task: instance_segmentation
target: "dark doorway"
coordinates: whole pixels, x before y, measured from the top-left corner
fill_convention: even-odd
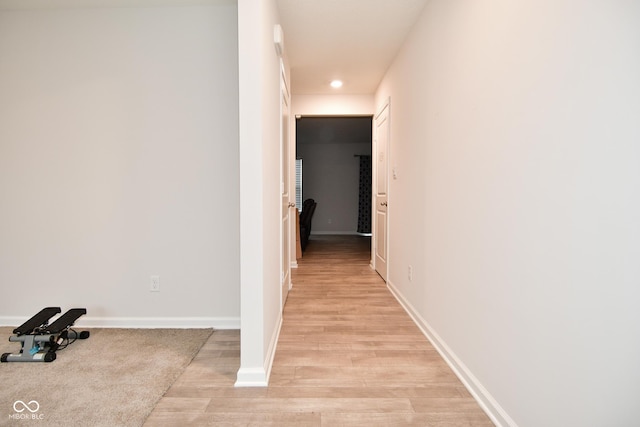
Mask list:
[[[361,158],[370,158],[372,150],[372,116],[302,116],[296,118],[296,157],[302,160],[302,171],[301,200],[314,199],[317,204],[314,214],[312,234],[321,235],[345,235],[368,234],[360,219],[362,210],[361,189]],[[370,195],[371,187],[370,182],[364,192]]]

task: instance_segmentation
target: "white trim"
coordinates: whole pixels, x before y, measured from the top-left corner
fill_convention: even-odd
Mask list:
[[[90,327],[103,328],[138,328],[142,329],[165,328],[187,329],[190,328],[212,328],[220,330],[227,329],[240,329],[240,317],[219,318],[207,317],[177,317],[173,318],[167,317],[100,317],[82,316],[76,324],[77,328],[86,328]],[[28,316],[23,317],[7,316],[5,317],[0,317],[0,325],[5,326],[16,326],[25,322],[28,318]]]
[[[279,316],[278,326],[275,329],[267,351],[267,357],[264,368],[265,368],[267,384],[269,380],[272,367],[275,356],[278,341],[283,322],[282,311]]]
[[[268,381],[267,374],[264,368],[240,368],[237,373],[237,380],[233,387],[264,387],[268,386]]]
[[[420,315],[409,302],[404,299],[396,287],[389,281],[387,281],[387,286],[390,291],[426,337],[436,349],[463,384],[496,426],[501,427],[518,427],[515,422],[500,405],[473,374],[426,321]]]
[[[282,315],[280,315],[278,327],[276,328],[271,340],[267,354],[267,358],[262,368],[240,368],[237,373],[236,381],[233,387],[264,387],[268,386],[269,379],[275,355],[278,340],[283,321]]]

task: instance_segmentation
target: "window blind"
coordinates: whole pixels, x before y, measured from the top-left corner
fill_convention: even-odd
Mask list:
[[[296,206],[299,212],[303,211],[302,210],[302,201],[303,203],[302,196],[302,159],[296,159],[295,164],[295,176]]]

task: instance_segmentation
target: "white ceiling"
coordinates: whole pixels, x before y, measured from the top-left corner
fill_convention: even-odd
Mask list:
[[[284,33],[284,42],[291,68],[292,92],[296,94],[320,94],[337,92],[328,85],[332,79],[344,80],[344,85],[338,92],[348,94],[369,94],[373,93],[428,0],[276,0]],[[231,3],[237,0],[0,0],[0,9],[75,7],[132,7],[145,5]]]
[[[284,42],[291,68],[292,93],[297,94],[323,94],[327,93],[372,94],[375,90],[428,0],[277,0],[284,36]],[[343,80],[344,86],[337,90],[330,87],[329,82],[334,79]]]

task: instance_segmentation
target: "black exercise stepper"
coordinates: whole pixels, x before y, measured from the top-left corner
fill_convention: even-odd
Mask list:
[[[87,313],[85,308],[74,308],[69,310],[49,325],[48,320],[61,311],[59,307],[47,307],[38,313],[14,330],[14,335],[9,337],[9,341],[21,343],[20,353],[5,353],[0,356],[0,362],[53,362],[56,358],[56,352],[65,341],[64,347],[77,339],[88,339],[89,331],[76,332],[70,329],[78,318]]]
[[[50,318],[57,314],[61,312],[60,307],[48,307],[43,309],[20,326],[13,330],[13,333],[18,335],[18,336],[32,333],[34,329],[35,329],[46,324]]]
[[[86,313],[86,309],[82,308],[74,308],[69,310],[51,324],[44,329],[47,333],[52,334],[57,334],[70,327],[80,317]]]

